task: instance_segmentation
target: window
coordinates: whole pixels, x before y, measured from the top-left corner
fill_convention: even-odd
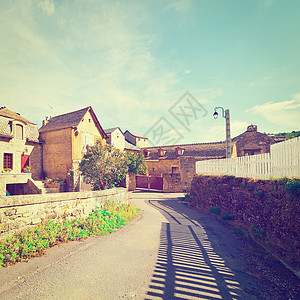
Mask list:
[[[16,136],[15,136],[17,139],[21,139],[22,141],[23,137],[23,126],[18,124],[16,126]]]
[[[172,174],[179,174],[179,167],[172,167]]]
[[[145,158],[148,157],[149,157],[150,153],[151,152],[147,150],[143,150],[143,153]]]
[[[8,153],[4,153],[3,168],[6,169],[13,169],[13,154]]]
[[[86,153],[88,147],[86,146],[94,146],[95,144],[95,140],[94,135],[89,133],[84,132],[83,131],[81,136],[82,138],[82,152],[85,153]]]
[[[166,150],[161,148],[158,150],[158,155],[160,156],[164,156],[166,152]]]
[[[260,154],[261,152],[261,150],[259,149],[246,149],[248,150],[244,150],[244,156],[255,155]]]
[[[184,151],[184,149],[179,147],[175,148],[175,149],[177,157],[178,156],[183,155]]]

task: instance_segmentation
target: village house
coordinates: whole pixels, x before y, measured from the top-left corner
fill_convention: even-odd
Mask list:
[[[39,144],[38,136],[39,137],[38,128],[36,124],[26,119],[19,114],[9,110],[5,107],[0,107],[0,165],[0,196],[6,195],[6,193],[11,194],[18,194],[31,193],[28,189],[28,183],[31,179],[31,175],[30,171],[31,167],[31,155],[35,146]]]
[[[79,163],[88,150],[88,146],[92,146],[99,142],[106,144],[106,140],[107,136],[101,126],[91,106],[82,109],[43,120],[43,125],[39,130],[41,146],[34,151],[34,164],[39,165],[39,168],[35,168],[36,172],[33,174],[35,179],[46,177],[53,179],[58,178],[61,180],[67,180],[67,168],[70,167],[74,170],[78,169]],[[73,190],[78,189],[79,179],[79,177],[74,176],[73,181]]]
[[[148,168],[148,172],[149,176],[164,177],[163,190],[167,192],[181,192],[189,187],[196,170],[195,169],[195,162],[201,160],[216,159],[225,158],[226,154],[226,146],[225,142],[218,142],[214,143],[199,143],[191,144],[173,145],[158,147],[148,147],[143,149],[146,164]]]
[[[143,148],[145,162],[148,167],[148,172],[149,176],[163,177],[163,190],[170,192],[180,192],[188,188],[196,172],[195,167],[195,162],[200,160],[221,159],[226,157],[226,146],[225,142],[218,142],[214,143],[201,143],[153,147],[147,147]],[[270,152],[270,145],[276,143],[272,138],[265,134],[257,132],[257,125],[251,125],[247,127],[247,131],[233,139],[231,145],[231,149],[232,157],[251,155]]]
[[[107,140],[107,144],[110,144],[119,149],[122,151],[132,152],[136,153],[140,153],[141,149],[125,139],[125,136],[122,131],[119,127],[115,127],[115,128],[106,129],[104,130],[107,136],[108,136]]]
[[[232,157],[236,157],[268,153],[270,152],[270,145],[277,143],[273,138],[266,134],[257,131],[257,125],[249,125],[246,131],[236,137],[232,140],[233,146],[232,153]]]

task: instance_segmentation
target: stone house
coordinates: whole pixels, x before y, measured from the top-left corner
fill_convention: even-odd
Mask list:
[[[225,142],[218,142],[214,143],[201,143],[165,146],[159,147],[148,147],[143,149],[146,164],[148,167],[148,174],[152,176],[164,177],[164,191],[169,192],[181,192],[189,187],[195,173],[195,162],[201,160],[216,159],[225,158],[226,154],[226,146]]]
[[[43,125],[39,130],[41,146],[34,151],[34,164],[37,166],[33,175],[35,179],[39,179],[42,177],[46,177],[53,179],[58,178],[61,180],[67,180],[67,167],[71,166],[73,170],[78,169],[78,164],[86,153],[89,146],[94,146],[97,142],[106,143],[107,136],[104,131],[91,106],[82,109],[43,120]],[[78,179],[75,175],[73,185],[74,183],[74,189],[78,183]]]
[[[104,130],[107,135],[108,136],[107,141],[108,144],[112,144],[115,147],[123,151],[133,152],[136,153],[140,153],[141,149],[125,139],[125,136],[122,131],[119,127],[115,127],[115,128],[106,129]]]
[[[200,160],[221,159],[226,157],[226,146],[225,142],[218,142],[214,143],[202,143],[154,147],[147,147],[143,149],[146,163],[148,167],[148,172],[150,176],[160,176],[164,178],[164,191],[180,192],[190,186],[190,184],[195,173],[195,162]],[[271,137],[265,134],[257,132],[257,125],[251,125],[247,127],[247,131],[234,138],[231,144],[231,149],[232,157],[251,155],[270,152],[270,146],[276,142]]]
[[[23,194],[27,184],[31,177],[31,173],[27,173],[27,169],[31,167],[31,155],[35,146],[39,144],[39,135],[38,128],[36,124],[26,119],[19,114],[9,110],[5,107],[0,107],[0,166],[0,195],[5,196],[7,191],[11,194]]]
[[[256,125],[250,125],[245,132],[239,135],[232,140],[233,146],[232,153],[232,157],[236,157],[268,153],[270,152],[270,145],[277,143],[273,138],[266,134],[258,132]]]

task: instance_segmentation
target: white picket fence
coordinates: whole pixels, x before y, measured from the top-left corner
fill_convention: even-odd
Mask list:
[[[300,178],[300,137],[299,137],[276,144],[270,146],[270,153],[235,158],[208,160],[200,161],[196,162],[196,173],[206,175],[232,175],[238,177],[244,177],[260,179],[280,178],[284,177],[293,178],[291,177]]]

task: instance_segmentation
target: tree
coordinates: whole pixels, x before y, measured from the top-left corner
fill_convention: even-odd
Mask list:
[[[144,155],[140,153],[138,154],[130,152],[126,152],[125,156],[126,156],[128,168],[128,171],[131,172],[138,174],[146,174],[148,169],[147,166],[144,161]]]
[[[128,172],[127,160],[124,154],[119,150],[111,145],[103,145],[100,143],[98,143],[94,146],[90,147],[87,153],[81,161],[79,165],[80,170],[85,182],[92,185],[94,190],[98,190],[99,187],[112,188],[124,178]]]

